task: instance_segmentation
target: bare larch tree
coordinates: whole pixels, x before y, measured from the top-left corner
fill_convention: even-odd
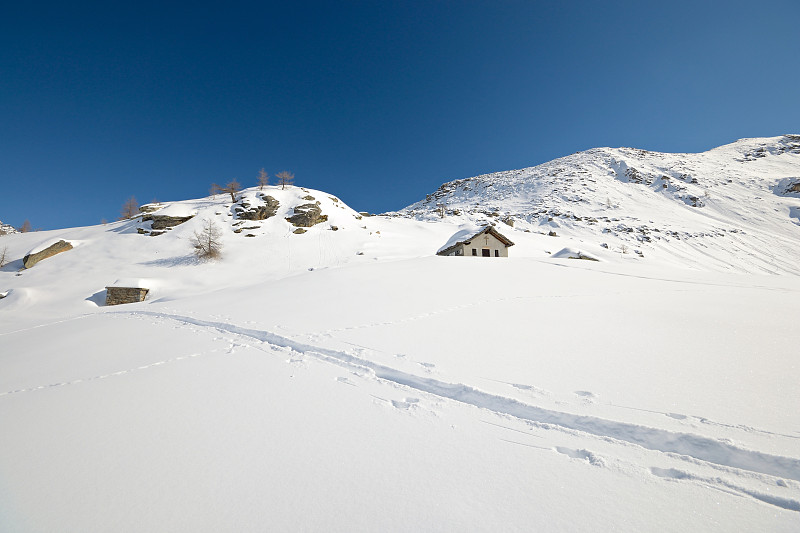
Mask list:
[[[135,197],[131,196],[123,205],[120,214],[119,220],[124,220],[132,218],[139,214],[139,206],[137,201]]]
[[[219,190],[222,192],[230,194],[232,202],[236,202],[236,195],[241,189],[241,184],[235,179],[232,180]]]
[[[292,185],[294,180],[294,174],[287,171],[282,171],[275,175],[280,186],[284,190],[286,185]]]
[[[258,179],[259,189],[262,190],[264,186],[268,185],[269,176],[268,175],[264,168],[262,168],[259,172]]]
[[[217,259],[221,256],[222,244],[221,236],[222,232],[218,225],[212,220],[207,218],[202,220],[202,226],[200,231],[195,231],[193,236],[190,241],[193,247],[195,255],[201,260],[208,260]]]

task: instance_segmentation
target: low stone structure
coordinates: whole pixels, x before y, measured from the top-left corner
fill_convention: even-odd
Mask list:
[[[39,262],[62,252],[70,250],[73,248],[72,244],[63,240],[59,240],[59,241],[43,249],[43,250],[25,255],[23,259],[23,265],[26,269],[31,268]]]
[[[149,291],[147,288],[135,287],[110,286],[106,288],[106,306],[133,303],[144,301]]]

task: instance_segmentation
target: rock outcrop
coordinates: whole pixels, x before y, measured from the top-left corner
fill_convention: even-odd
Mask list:
[[[8,234],[18,233],[18,232],[13,226],[0,222],[0,236]]]
[[[323,215],[319,206],[319,205],[310,203],[299,205],[294,207],[294,213],[291,217],[287,217],[286,220],[293,225],[297,227],[311,227],[328,219],[327,215]]]
[[[264,201],[264,205],[254,206],[250,205],[246,200],[242,200],[242,205],[235,207],[236,216],[238,219],[251,220],[265,220],[275,215],[279,207],[280,203],[274,197],[266,195],[261,195],[261,199]]]
[[[23,265],[26,269],[31,268],[39,262],[62,252],[67,251],[73,248],[72,244],[63,240],[57,242],[38,252],[26,255],[23,259]]]
[[[191,219],[195,215],[185,216],[178,216],[158,215],[146,214],[142,217],[142,221],[152,221],[151,228],[153,230],[164,230],[181,224]]]

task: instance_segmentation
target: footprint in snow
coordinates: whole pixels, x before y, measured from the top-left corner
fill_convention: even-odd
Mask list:
[[[605,462],[593,453],[584,449],[578,450],[565,447],[555,447],[556,451],[574,459],[585,460],[590,464],[596,466],[605,466]]]
[[[346,377],[337,377],[336,380],[341,383],[352,386],[356,386],[356,384]]]
[[[578,390],[580,391],[574,391],[574,394],[580,398],[581,398],[583,404],[593,404],[597,397],[595,394],[589,391],[584,391]]]
[[[391,400],[392,405],[396,408],[401,409],[409,409],[413,405],[417,404],[420,400],[417,398],[405,398],[402,401],[398,400]]]

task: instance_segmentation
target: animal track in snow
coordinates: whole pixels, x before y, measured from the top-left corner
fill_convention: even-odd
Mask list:
[[[166,364],[200,356],[200,353],[193,353],[191,354],[155,362],[137,367],[85,378],[80,378],[73,380],[55,383],[22,389],[0,392],[0,397],[13,394],[28,392],[69,385],[73,385],[86,382],[124,375],[137,371],[144,370]]]

